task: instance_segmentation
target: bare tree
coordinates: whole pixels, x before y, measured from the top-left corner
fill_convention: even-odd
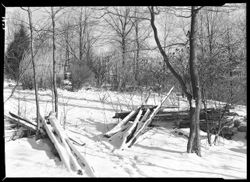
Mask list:
[[[165,62],[172,73],[181,85],[183,91],[187,97],[190,107],[190,120],[191,118],[190,133],[187,148],[188,153],[192,152],[196,152],[197,155],[201,156],[200,150],[199,123],[200,109],[201,99],[201,95],[199,85],[199,78],[197,68],[197,50],[196,46],[197,32],[197,12],[198,12],[200,8],[196,8],[196,10],[193,6],[191,9],[191,20],[190,43],[190,57],[189,62],[191,81],[192,88],[193,92],[192,93],[188,90],[186,85],[183,79],[179,73],[174,69],[169,60],[169,58],[163,48],[159,40],[158,36],[158,32],[154,22],[155,20],[155,14],[160,13],[155,11],[153,6],[148,8],[150,12],[151,20],[151,25],[153,29],[154,33],[154,37],[159,50],[162,55]],[[195,100],[195,108],[193,105],[192,101],[193,97]]]
[[[116,85],[116,89],[120,90],[125,87],[126,82],[125,84],[126,73],[125,69],[127,57],[128,44],[130,43],[129,38],[131,32],[134,25],[132,20],[129,16],[134,12],[132,12],[130,7],[112,7],[112,9],[106,8],[103,17],[105,21],[114,32],[113,41],[118,44],[119,48],[121,51],[121,69],[118,70],[118,65],[116,65],[116,77],[117,83],[114,85]],[[118,76],[119,73],[120,79]]]
[[[33,31],[32,14],[32,10],[31,12],[30,7],[26,8],[28,9],[22,8],[22,9],[26,11],[28,14],[29,23],[30,35],[30,49],[31,57],[33,72],[33,79],[35,91],[36,108],[37,131],[36,132],[37,136],[41,131],[42,123],[42,118],[40,112],[39,104],[38,91],[38,87],[36,79],[36,67],[34,58],[33,45]]]
[[[134,15],[129,17],[133,20],[134,28],[134,45],[135,49],[134,54],[134,78],[137,84],[139,84],[140,62],[141,61],[143,57],[142,52],[143,50],[146,46],[146,40],[150,37],[151,29],[149,29],[149,28],[145,21],[148,21],[146,20],[141,18],[142,14],[140,11],[140,8],[136,7],[134,7]]]
[[[139,24],[140,22],[138,18],[137,17],[134,21],[135,27],[134,25],[135,29],[135,35],[136,49],[135,60],[134,77],[136,82],[138,82],[138,77],[139,67],[140,51],[139,33]],[[136,6],[134,12],[136,18],[137,15],[137,8]]]
[[[87,23],[89,16],[87,15],[87,11],[86,7],[83,9],[81,6],[80,11],[78,24],[79,28],[79,60],[82,61],[83,53],[84,50],[82,49],[86,47],[86,41],[84,41],[84,37],[86,37],[87,25],[88,25]],[[84,10],[84,12],[82,11]]]
[[[64,35],[65,47],[65,55],[64,70],[64,75],[66,74],[69,68],[69,61],[70,57],[69,44],[70,34],[69,36],[70,32],[70,26],[69,22],[66,22],[63,26]]]
[[[53,89],[53,93],[54,99],[53,97],[54,103],[54,110],[56,114],[57,119],[58,117],[58,95],[57,90],[56,73],[56,67],[55,52],[56,48],[55,37],[55,17],[57,13],[62,9],[60,8],[55,11],[53,6],[52,8],[51,6],[51,12],[50,16],[51,14],[52,30],[52,52],[53,66],[52,71],[53,69],[52,74],[53,83],[52,85]]]

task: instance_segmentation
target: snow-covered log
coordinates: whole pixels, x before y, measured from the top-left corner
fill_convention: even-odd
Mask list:
[[[138,123],[135,129],[131,135],[128,141],[126,141],[126,142],[123,146],[122,148],[128,147],[131,143],[132,142],[132,138],[134,137],[137,132],[138,134],[138,132],[143,125],[144,125],[144,120],[145,122],[151,112],[150,108],[149,110],[148,108],[146,112]]]
[[[96,175],[94,170],[89,164],[89,163],[81,154],[71,142],[67,139],[66,141],[67,143],[71,149],[73,153],[80,161],[80,166],[81,164],[88,174],[89,175],[92,177],[97,177],[97,175]]]
[[[56,118],[54,113],[50,113],[48,120],[56,133],[59,140],[62,145],[62,146],[66,151],[66,152],[69,157],[67,157],[71,160],[69,161],[71,166],[74,168],[72,169],[78,172],[78,174],[82,174],[82,172],[81,168],[73,155],[70,148],[69,147],[66,141],[67,140],[69,140],[64,131],[60,125],[58,120]]]
[[[50,139],[54,145],[60,157],[60,158],[64,164],[68,171],[72,172],[72,170],[70,166],[70,161],[69,156],[66,151],[61,142],[59,142],[57,137],[54,135],[52,126],[48,124],[47,124],[45,120],[42,120],[44,128]]]
[[[127,124],[131,119],[132,117],[138,113],[141,108],[142,110],[143,105],[147,105],[146,104],[149,98],[151,93],[150,92],[143,102],[143,104],[135,109],[136,110],[131,111],[124,119],[123,117],[123,120],[117,124],[114,128],[107,132],[104,136],[108,137],[108,138],[120,131],[122,131],[120,130],[124,131],[126,130],[128,126]]]
[[[128,142],[130,137],[136,129],[137,125],[138,127],[138,121],[139,123],[142,113],[142,109],[140,109],[137,115],[135,120],[129,129],[124,133],[121,147],[120,148],[121,150],[124,146],[126,142],[127,143]]]
[[[135,132],[133,133],[135,133],[143,126],[144,120],[145,122],[151,112],[154,112],[149,109],[147,109],[146,113],[145,113],[138,124],[138,125]]]
[[[120,122],[112,129],[105,134],[104,136],[109,137],[110,137],[124,128],[128,122],[130,118],[134,116],[134,115],[138,113],[138,112],[141,107],[141,106],[136,109],[130,112],[130,114],[128,115]]]

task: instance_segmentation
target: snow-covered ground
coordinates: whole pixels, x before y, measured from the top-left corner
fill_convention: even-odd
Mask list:
[[[112,118],[117,111],[127,111],[141,104],[146,95],[137,94],[121,93],[100,90],[92,88],[88,90],[83,89],[77,92],[69,92],[64,90],[58,89],[59,97],[59,119],[62,124],[66,118],[66,130],[69,135],[73,135],[86,143],[85,146],[77,147],[82,154],[90,163],[99,177],[212,177],[230,179],[246,179],[247,174],[246,165],[246,133],[242,132],[238,132],[232,140],[227,140],[220,137],[218,145],[210,147],[207,143],[205,133],[201,131],[202,139],[202,157],[192,154],[186,154],[187,139],[185,136],[177,134],[173,128],[173,123],[159,123],[159,126],[151,129],[144,134],[140,141],[131,148],[126,149],[122,151],[117,150],[119,142],[113,141],[103,138],[103,134],[112,128],[118,121]],[[35,141],[35,138],[24,138],[13,141],[5,142],[6,162],[6,176],[68,176],[72,177],[77,175],[67,172],[62,164],[51,152],[48,142],[41,140]],[[15,95],[4,103],[4,113],[8,115],[9,111],[16,113],[18,112],[18,105],[23,116],[32,120],[36,117],[35,106],[35,98],[33,90],[16,90]],[[51,91],[39,91],[41,115],[45,116],[52,110],[51,97]],[[152,94],[147,104],[157,104],[162,98],[156,94]],[[4,83],[4,102],[11,92],[8,83]],[[163,105],[168,106],[177,104],[174,99],[170,99]],[[246,108],[241,106],[239,109],[240,115],[246,115]],[[182,100],[179,103],[182,109],[188,107],[187,103]],[[182,129],[182,131],[188,133],[190,129]],[[88,176],[84,174],[83,177]]]

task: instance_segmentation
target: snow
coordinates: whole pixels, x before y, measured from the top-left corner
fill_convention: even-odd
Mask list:
[[[76,177],[78,176],[67,171],[58,158],[53,155],[48,144],[48,141],[38,140],[37,141],[33,138],[23,138],[15,141],[5,142],[5,155],[6,177],[45,177],[49,176],[54,177],[59,177],[63,176],[72,177]]]
[[[136,107],[142,103],[147,94],[143,94],[120,93],[99,89],[91,88],[87,90],[83,89],[77,92],[71,92],[64,90],[58,89],[59,97],[59,118],[61,125],[66,118],[66,130],[68,134],[86,143],[84,146],[75,146],[89,162],[95,171],[98,177],[206,177],[232,179],[246,179],[246,141],[244,132],[238,132],[233,138],[233,140],[227,140],[219,137],[217,145],[209,146],[206,139],[206,133],[201,131],[202,157],[199,157],[195,154],[186,154],[187,138],[183,135],[176,133],[172,123],[158,123],[157,127],[150,128],[140,139],[135,145],[124,150],[118,150],[121,139],[117,136],[111,141],[102,135],[108,131],[117,123],[117,120],[112,118],[116,112],[122,111],[128,111]],[[41,176],[84,177],[88,175],[79,176],[69,173],[59,160],[51,153],[48,141],[39,140],[37,141],[33,138],[24,138],[5,143],[5,152],[6,156],[5,160],[7,177],[16,176],[22,177],[29,176]],[[20,106],[20,111],[24,117],[31,119],[35,119],[35,99],[33,90],[16,90],[15,95],[4,103],[4,112],[6,115],[10,111],[14,113],[18,113],[18,102]],[[39,91],[39,98],[41,112],[42,116],[46,116],[52,109],[50,90]],[[156,94],[152,94],[147,104],[158,104],[163,97]],[[11,94],[11,88],[4,82],[4,101]],[[239,111],[242,115],[246,115],[246,108],[239,105]],[[188,107],[187,103],[181,99],[180,105],[183,110]],[[163,105],[171,105],[176,104],[173,99],[168,101]],[[188,135],[190,129],[181,129],[182,132]]]

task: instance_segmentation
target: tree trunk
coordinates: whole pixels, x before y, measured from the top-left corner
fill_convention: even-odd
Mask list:
[[[82,7],[81,10],[80,15],[79,19],[80,17],[79,22],[79,60],[82,61],[82,32],[83,34],[82,29]]]
[[[139,38],[139,24],[137,19],[135,23],[135,27],[136,43],[136,50],[137,48],[136,52],[135,67],[135,74],[134,72],[135,76],[134,74],[135,78],[135,81],[138,82],[138,78],[139,66],[140,47]]]
[[[202,95],[203,95],[203,103],[205,114],[206,128],[207,135],[208,143],[210,146],[212,145],[211,140],[210,125],[208,120],[207,107],[205,93],[204,91]]]
[[[122,48],[122,64],[119,70],[120,80],[119,79],[118,91],[122,91],[125,87],[126,81],[126,67],[125,63],[126,59],[126,44],[125,39],[126,38],[122,37],[122,46],[121,44]]]
[[[35,92],[36,108],[36,112],[37,128],[37,136],[40,132],[41,126],[42,125],[41,120],[40,110],[39,106],[38,89],[37,83],[36,80],[36,71],[34,58],[33,47],[33,38],[32,21],[32,13],[29,7],[28,8],[29,25],[30,31],[30,45],[31,53],[31,57],[33,72],[33,79]]]
[[[57,91],[56,74],[56,67],[55,52],[56,48],[55,43],[55,15],[53,7],[51,7],[51,11],[52,15],[51,14],[52,22],[52,31],[53,47],[52,55],[53,57],[53,71],[52,75],[53,79],[53,86],[54,98],[54,102],[55,108],[56,118],[58,118],[58,95]]]
[[[154,37],[158,48],[164,59],[164,61],[171,72],[178,81],[182,88],[182,90],[185,94],[186,95],[190,105],[190,116],[191,120],[190,133],[187,149],[187,152],[191,152],[193,148],[199,157],[200,155],[200,144],[199,129],[200,131],[199,124],[200,109],[201,101],[201,93],[199,85],[199,79],[197,67],[197,49],[196,47],[197,19],[196,15],[198,11],[199,10],[195,10],[193,6],[192,9],[191,27],[190,44],[190,62],[189,60],[190,67],[190,71],[193,93],[193,97],[192,95],[188,90],[186,84],[183,79],[176,71],[172,66],[169,61],[169,59],[161,45],[160,41],[159,41],[157,29],[154,23],[155,18],[154,7],[149,7],[149,9],[151,17],[151,25],[154,33]],[[193,110],[192,102],[192,98],[194,98],[196,102],[195,103],[195,110]],[[195,148],[194,146],[195,143]]]
[[[65,34],[65,39],[66,47],[65,54],[65,58],[64,73],[64,79],[69,79],[67,78],[66,77],[66,73],[68,72],[69,66],[69,44],[68,46],[69,40],[69,27],[70,26],[66,27]]]
[[[194,6],[192,6],[191,11],[191,21],[190,42],[190,57],[189,61],[190,69],[191,82],[193,94],[193,96],[195,100],[195,107],[194,109],[191,102],[190,113],[191,121],[189,138],[187,148],[187,153],[194,152],[199,156],[201,156],[200,145],[200,128],[199,124],[200,120],[201,97],[201,92],[200,88],[198,71],[197,64],[198,66],[197,51],[197,37],[198,33],[197,28],[197,15],[198,11],[196,10]]]

